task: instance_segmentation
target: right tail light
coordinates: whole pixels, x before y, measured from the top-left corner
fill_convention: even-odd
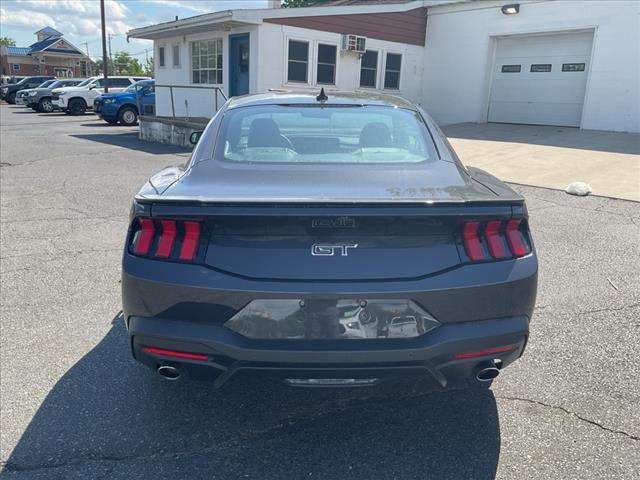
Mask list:
[[[465,252],[471,261],[497,260],[522,257],[531,252],[531,241],[526,221],[522,219],[512,219],[508,220],[470,221],[464,223],[462,236]]]

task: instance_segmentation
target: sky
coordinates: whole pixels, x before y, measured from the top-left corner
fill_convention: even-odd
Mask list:
[[[50,26],[63,33],[65,38],[84,51],[88,50],[92,58],[101,57],[101,33],[99,0],[0,0],[0,36],[6,36],[15,40],[17,46],[28,46],[37,41],[34,32],[46,26]],[[177,16],[181,18],[222,10],[245,8],[267,8],[268,0],[105,0],[107,31],[112,34],[111,47],[113,53],[124,50],[144,62],[147,49],[152,49],[152,42],[144,40],[132,39],[127,44],[126,33],[130,29],[172,20]]]

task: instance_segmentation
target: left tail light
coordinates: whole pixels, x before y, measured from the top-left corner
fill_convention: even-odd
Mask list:
[[[128,246],[129,252],[133,255],[155,259],[188,262],[194,262],[203,258],[206,247],[205,236],[206,231],[202,222],[197,220],[167,219],[135,218],[132,223]]]

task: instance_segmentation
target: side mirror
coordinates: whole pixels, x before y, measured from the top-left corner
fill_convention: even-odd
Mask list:
[[[196,132],[192,132],[189,139],[191,144],[194,145],[196,145],[201,137],[203,132],[201,131],[194,131]]]

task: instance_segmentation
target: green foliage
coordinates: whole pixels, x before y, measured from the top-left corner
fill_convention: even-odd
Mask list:
[[[133,57],[127,52],[122,51],[116,53],[113,61],[114,65],[112,67],[113,75],[131,75],[140,76],[144,75],[144,69],[139,60]]]
[[[12,38],[4,36],[0,37],[0,45],[3,46],[8,46],[6,47],[12,46],[10,47],[16,46],[16,42]]]
[[[282,8],[294,8],[310,6],[324,2],[329,0],[282,0]]]

